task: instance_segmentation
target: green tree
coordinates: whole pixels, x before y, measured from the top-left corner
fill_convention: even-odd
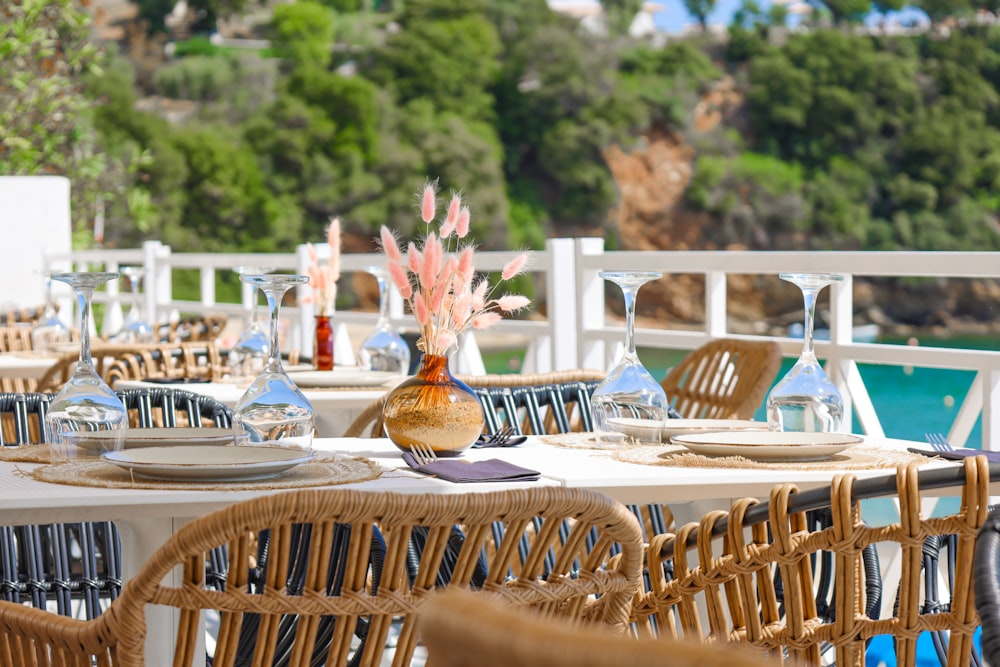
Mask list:
[[[708,22],[708,18],[715,9],[716,0],[684,0],[684,5],[687,10],[698,22],[703,32],[707,32]]]
[[[300,0],[290,4],[279,4],[274,7],[272,23],[273,32],[272,47],[278,55],[291,61],[297,66],[304,65],[325,68],[330,64],[335,31],[333,12],[321,3],[310,0]]]

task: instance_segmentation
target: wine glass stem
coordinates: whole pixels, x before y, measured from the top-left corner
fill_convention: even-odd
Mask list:
[[[280,370],[279,328],[279,309],[282,296],[287,289],[286,287],[269,288],[265,287],[263,290],[266,296],[270,314],[270,341],[268,352],[267,370],[271,372],[275,372]]]
[[[80,355],[78,361],[78,366],[90,365],[91,361],[90,338],[89,324],[90,316],[91,299],[93,291],[93,288],[77,287],[76,292],[81,324],[80,333]]]
[[[381,276],[376,276],[379,293],[379,316],[377,324],[378,327],[382,327],[388,324],[388,310],[387,287],[387,281]]]
[[[816,361],[814,346],[814,322],[817,297],[819,290],[814,288],[802,287],[804,302],[804,312],[803,345],[802,358],[811,361]]]
[[[636,289],[630,286],[622,285],[625,309],[625,323],[626,327],[625,346],[625,354],[629,356],[636,356],[636,351],[635,338],[634,334]]]

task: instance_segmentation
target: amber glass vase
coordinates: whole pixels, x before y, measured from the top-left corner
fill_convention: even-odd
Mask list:
[[[316,366],[318,370],[333,370],[334,362],[334,334],[329,316],[315,316],[314,358]]]
[[[437,453],[444,456],[459,454],[473,444],[482,432],[484,417],[479,400],[467,385],[453,377],[449,370],[447,356],[423,354],[419,371],[390,392],[386,399],[382,414],[385,431],[394,444],[406,452],[415,443],[428,445]]]

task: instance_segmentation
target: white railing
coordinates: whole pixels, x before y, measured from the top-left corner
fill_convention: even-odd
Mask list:
[[[545,250],[533,253],[530,266],[533,275],[544,276],[544,284],[536,280],[544,308],[536,308],[531,319],[502,321],[496,331],[525,338],[527,351],[524,370],[541,371],[581,367],[607,368],[613,361],[622,338],[621,326],[605,324],[605,284],[597,275],[599,270],[648,270],[704,276],[705,323],[695,330],[636,328],[636,339],[639,346],[681,350],[693,349],[712,338],[723,336],[750,338],[762,337],[732,333],[728,318],[728,284],[730,277],[744,275],[774,275],[783,271],[845,273],[846,280],[830,288],[830,341],[817,341],[816,347],[827,368],[866,433],[883,435],[882,426],[858,369],[858,363],[968,370],[976,374],[948,434],[954,443],[965,444],[981,413],[984,448],[1000,450],[1000,352],[853,342],[853,279],[859,277],[968,278],[1000,279],[1000,253],[644,251],[604,251],[603,239],[549,239]],[[304,273],[309,263],[306,245],[288,254],[181,254],[155,241],[145,243],[141,249],[83,251],[47,258],[47,267],[116,269],[127,264],[143,264],[147,270],[145,304],[151,320],[164,321],[172,311],[244,313],[253,298],[250,289],[244,286],[241,304],[216,302],[216,274],[240,265],[261,265]],[[300,307],[282,310],[294,322],[289,333],[292,344],[309,351],[313,309],[299,298]],[[182,301],[172,298],[171,270],[194,269],[200,271],[200,300]],[[467,336],[455,365],[462,372],[484,372],[474,337]],[[385,263],[381,254],[344,255],[343,273],[362,272],[367,265]],[[477,270],[499,271],[511,255],[505,251],[477,253]],[[391,291],[390,314],[396,326],[412,326],[397,292]],[[375,312],[348,312],[337,312],[339,322],[373,325]],[[119,287],[112,283],[107,291],[94,297],[112,310],[119,307]],[[778,336],[784,355],[795,358],[801,350],[801,340]],[[316,246],[322,256],[326,246]]]

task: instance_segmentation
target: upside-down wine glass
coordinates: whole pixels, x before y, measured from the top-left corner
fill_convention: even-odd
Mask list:
[[[605,441],[618,439],[619,433],[607,424],[610,418],[635,418],[662,421],[667,417],[668,403],[663,389],[642,364],[637,355],[634,332],[636,294],[644,283],[663,277],[661,272],[627,271],[618,272],[602,271],[599,276],[616,284],[622,289],[625,305],[625,318],[626,332],[624,353],[605,379],[597,386],[592,396],[593,425],[598,438]]]
[[[268,354],[268,336],[259,323],[259,295],[256,287],[251,285],[253,293],[252,303],[247,312],[247,323],[245,328],[230,352],[229,357],[230,376],[235,380],[253,378],[263,370]],[[268,274],[275,270],[273,267],[251,266],[237,266],[232,269],[241,277],[245,275],[257,275]]]
[[[122,402],[96,371],[91,358],[89,324],[91,299],[95,289],[108,281],[119,277],[118,273],[71,272],[52,275],[52,279],[68,284],[75,290],[80,314],[80,356],[73,374],[54,398],[45,417],[46,438],[51,445],[52,457],[57,460],[68,460],[83,455],[122,450],[128,423],[127,413]]]
[[[388,284],[389,274],[387,268],[380,266],[369,266],[364,269],[376,278],[379,292],[379,317],[373,330],[362,343],[359,352],[361,367],[371,370],[405,374],[409,373],[410,353],[408,345],[389,321],[388,310]]]
[[[32,350],[43,353],[54,351],[57,345],[71,342],[72,335],[70,330],[59,317],[57,308],[52,296],[52,275],[45,275],[45,303],[42,316],[33,327],[31,333]]]
[[[156,338],[154,327],[144,318],[140,285],[145,273],[145,268],[136,266],[125,266],[120,269],[121,273],[125,276],[129,285],[131,300],[130,307],[120,331],[110,339],[117,343],[154,343]]]
[[[308,283],[308,275],[241,275],[241,281],[257,286],[266,295],[270,314],[270,336],[266,366],[236,404],[233,421],[234,431],[237,439],[248,436],[247,444],[267,444],[310,449],[314,430],[314,412],[311,404],[285,372],[282,366],[279,342],[279,309],[282,297],[289,288]]]
[[[768,396],[766,407],[769,428],[773,430],[805,432],[835,432],[840,426],[844,409],[842,396],[817,360],[814,349],[814,321],[817,296],[825,286],[844,280],[842,275],[832,274],[780,273],[779,277],[798,286],[803,294],[805,315],[803,331],[803,349],[797,361],[784,377],[777,383]]]

